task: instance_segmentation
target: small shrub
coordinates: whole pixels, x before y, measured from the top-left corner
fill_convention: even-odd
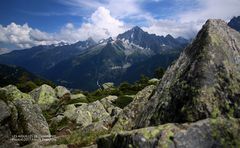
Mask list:
[[[119,96],[119,97],[114,103],[117,107],[124,108],[125,107],[133,101],[133,98],[128,96]]]

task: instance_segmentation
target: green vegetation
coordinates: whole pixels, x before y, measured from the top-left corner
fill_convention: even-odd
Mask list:
[[[117,100],[115,100],[117,101],[113,103],[118,107],[123,108],[133,101],[133,97],[125,96],[119,96]]]
[[[162,67],[158,67],[154,72],[154,76],[159,79],[161,79],[163,76],[165,72],[165,71]]]
[[[116,106],[122,108],[127,105],[132,101],[132,97],[129,97],[129,95],[134,95],[138,92],[144,88],[149,85],[151,85],[150,81],[149,83],[150,78],[146,77],[147,76],[142,75],[140,80],[136,82],[133,84],[126,82],[121,83],[119,86],[111,88],[112,89],[99,89],[93,92],[86,92],[82,93],[87,97],[88,102],[93,102],[97,100],[99,100],[110,95],[114,95],[119,97],[116,102]]]
[[[98,138],[103,135],[107,134],[111,131],[102,130],[98,131],[90,131],[86,132],[81,130],[76,130],[78,131],[75,131],[70,135],[57,139],[56,144],[60,145],[61,144],[66,144],[77,147],[82,147],[91,145],[96,143],[97,138]]]
[[[14,66],[4,65],[0,64],[0,87],[3,87],[11,84],[17,86],[19,90],[20,90],[23,92],[29,92],[34,89],[41,85],[46,84],[50,85],[51,86],[56,86],[51,82],[49,81],[39,77],[33,74],[22,68]]]
[[[65,127],[70,126],[68,125],[73,123],[66,117],[65,117],[59,122],[53,122],[50,127],[50,129],[49,129],[51,134],[56,134],[58,129],[61,129]]]

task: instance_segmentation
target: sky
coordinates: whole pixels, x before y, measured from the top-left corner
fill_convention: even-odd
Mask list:
[[[22,49],[29,48],[33,46],[42,45],[55,44],[62,41],[72,43],[76,42],[80,40],[85,40],[90,37],[97,41],[104,38],[115,37],[119,34],[135,26],[140,26],[143,30],[154,34],[166,36],[168,33],[175,37],[181,36],[188,39],[193,38],[207,19],[212,18],[222,19],[228,22],[232,17],[240,15],[240,0],[0,0],[0,48],[17,49]]]

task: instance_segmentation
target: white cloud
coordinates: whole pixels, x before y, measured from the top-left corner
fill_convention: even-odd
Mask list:
[[[13,23],[5,27],[0,25],[0,43],[11,44],[15,47],[22,48],[27,48],[38,45],[45,45],[54,44],[63,41],[72,43],[80,40],[84,40],[91,37],[97,41],[104,38],[112,37],[116,37],[120,33],[125,32],[126,28],[123,22],[119,20],[112,17],[109,10],[103,7],[99,7],[91,16],[88,20],[78,27],[76,27],[71,23],[67,23],[60,31],[53,34],[48,33],[40,31],[40,30],[29,27],[28,24],[20,25]]]
[[[50,37],[48,33],[42,32],[41,31],[37,29],[33,29],[26,24],[22,25],[18,25],[14,23],[11,23],[5,27],[1,25],[0,26],[0,43],[8,44],[12,44],[19,48],[27,48],[38,45],[43,45],[55,43],[57,41],[54,41],[52,37]]]
[[[177,37],[181,36],[186,38],[190,38],[194,35],[193,34],[197,32],[198,28],[197,24],[194,23],[196,22],[191,22],[179,23],[179,22],[175,20],[170,20],[165,19],[161,20],[155,20],[155,21],[151,23],[151,25],[147,27],[143,27],[143,30],[147,31],[147,32],[159,35],[167,36],[166,35],[170,34],[175,37]]]
[[[190,9],[179,9],[171,18],[159,19],[154,18],[157,14],[154,15],[149,12],[143,11],[140,5],[147,1],[145,0],[101,0],[101,2],[98,0],[89,1],[83,0],[59,0],[63,3],[78,8],[95,10],[79,27],[71,23],[66,24],[59,32],[50,34],[30,27],[27,24],[19,25],[12,23],[7,26],[0,26],[0,45],[5,44],[3,45],[10,44],[15,45],[15,47],[24,48],[30,47],[42,44],[43,45],[55,43],[62,41],[74,42],[87,39],[88,37],[92,37],[96,40],[109,37],[114,37],[128,29],[130,29],[126,26],[133,26],[137,24],[145,24],[142,28],[146,31],[160,35],[164,35],[170,34],[175,37],[182,36],[186,38],[190,38],[193,37],[205,22],[208,18],[220,18],[227,21],[234,16],[240,15],[240,0],[178,0],[174,0],[177,4],[181,4],[184,6],[185,3],[189,4],[191,2],[197,5]],[[160,2],[155,4],[161,4],[162,0],[151,0],[151,1]],[[131,24],[121,21],[127,19]]]
[[[112,17],[109,10],[103,7],[99,7],[91,16],[88,20],[88,21],[82,24],[79,28],[70,23],[63,27],[60,33],[61,39],[65,40],[69,42],[74,42],[80,40],[84,40],[88,38],[89,37],[91,37],[96,40],[99,40],[103,38],[111,37],[115,37],[120,33],[121,33],[126,30],[124,29],[126,28],[123,22],[119,20]]]
[[[114,16],[115,16],[119,18],[129,17],[129,16],[143,13],[143,9],[142,11],[139,5],[140,1],[138,0],[108,0],[108,4],[105,7],[109,9],[113,15]]]
[[[232,18],[232,17],[236,15],[240,15],[240,1],[238,0],[196,0],[199,6],[199,8],[194,10],[192,10],[185,12],[181,13],[179,16],[182,22],[196,21],[204,21],[210,18],[214,18],[228,20]]]
[[[188,38],[190,38],[194,36],[199,30],[206,20],[212,18],[218,19],[222,19],[226,21],[229,21],[233,16],[237,16],[240,15],[240,0],[196,0],[191,2],[196,2],[197,6],[197,7],[191,10],[178,12],[179,13],[174,16],[174,19],[154,19],[150,21],[149,22],[149,26],[143,28],[147,31],[158,34],[159,35],[163,35],[170,34],[176,37],[181,36]],[[175,0],[179,3],[189,2],[189,0]]]

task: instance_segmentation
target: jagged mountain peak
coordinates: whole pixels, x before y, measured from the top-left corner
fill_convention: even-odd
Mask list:
[[[139,26],[135,26],[129,31],[138,32],[144,32]]]
[[[183,41],[184,40],[179,40],[174,38],[170,35],[165,36],[167,37],[159,36],[158,36],[154,34],[150,34],[147,32],[143,31],[140,27],[136,26],[131,29],[123,33],[118,35],[117,38],[118,40],[127,41],[134,44],[139,46],[143,48],[148,48],[155,52],[155,53],[159,53],[164,52],[168,50],[175,50],[182,49],[188,42],[187,40]]]
[[[94,38],[90,37],[86,40],[84,41],[79,41],[74,44],[72,44],[76,47],[85,49],[90,47],[96,45],[96,42],[92,39]]]
[[[138,26],[136,26],[131,29],[123,33],[118,35],[117,39],[126,39],[131,41],[135,39],[141,37],[139,36],[143,36],[141,35],[147,32],[145,32]]]
[[[91,37],[87,37],[89,38],[85,41],[94,41],[95,43],[95,40]]]
[[[109,43],[115,40],[111,37],[108,38],[104,39],[103,39],[98,42],[98,43],[102,44],[103,43]]]

